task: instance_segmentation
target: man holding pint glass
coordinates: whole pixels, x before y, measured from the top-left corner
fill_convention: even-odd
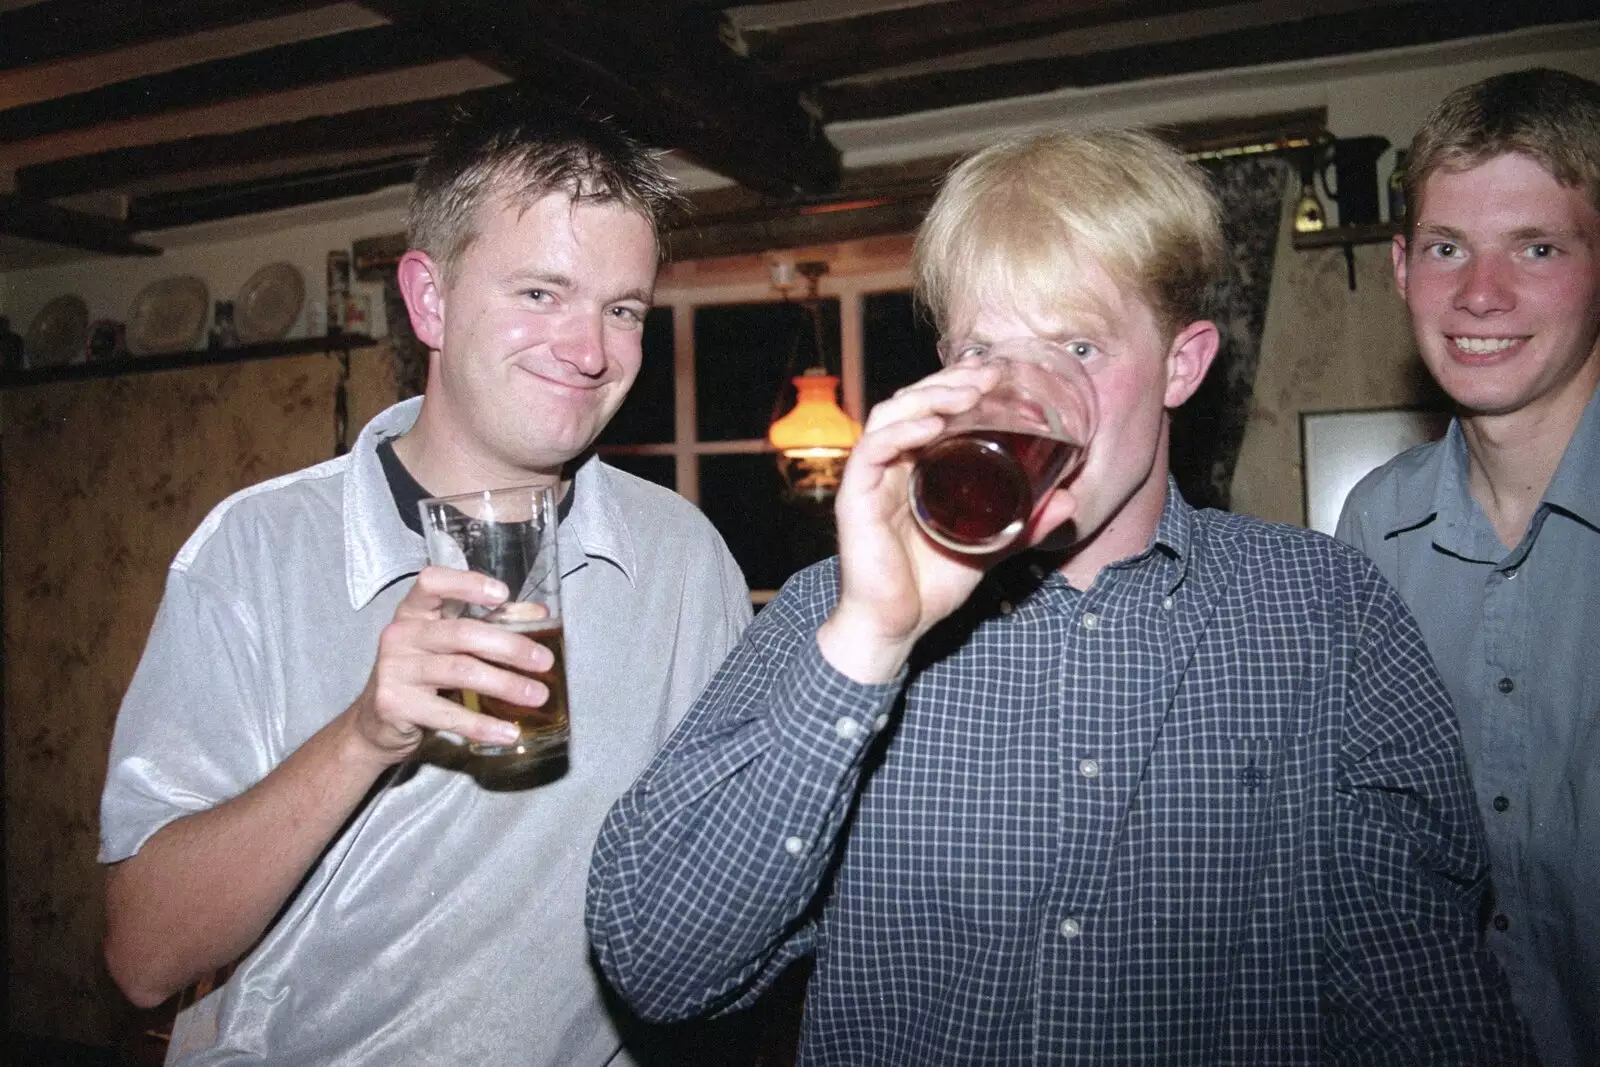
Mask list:
[[[671,1019],[739,1009],[798,958],[813,956],[799,1055],[806,1067],[918,1064],[1520,1064],[1534,1057],[1476,924],[1487,864],[1451,709],[1409,613],[1371,565],[1325,536],[1186,505],[1167,473],[1168,413],[1196,390],[1219,345],[1203,299],[1223,256],[1217,209],[1202,175],[1164,144],[1135,131],[1035,134],[985,149],[952,171],[920,232],[914,259],[921,297],[941,330],[946,368],[878,405],[849,461],[837,501],[840,556],[799,574],[762,613],[673,737],[604,823],[590,875],[588,921],[600,964],[646,1018]],[[1069,357],[1092,385],[1093,407],[1062,399],[1053,421],[1032,391],[1026,431],[969,417],[1010,380],[1016,361],[1050,367]],[[1042,454],[1060,457],[1061,485],[1028,485]],[[1016,354],[1038,337],[1052,342],[1046,354]]]
[[[750,618],[739,569],[705,518],[678,496],[599,463],[588,450],[635,380],[658,261],[657,219],[678,197],[656,159],[607,125],[519,100],[501,100],[461,114],[418,173],[399,281],[417,335],[431,350],[425,395],[379,414],[348,455],[249,489],[221,503],[175,558],[148,646],[119,715],[103,802],[101,859],[109,865],[107,963],[130,1000],[151,1007],[202,975],[232,966],[232,976],[177,1019],[169,1064],[600,1065],[631,1062],[590,961],[582,920],[583,877],[599,822],[696,696]],[[424,513],[445,532],[425,549]],[[570,718],[551,691],[566,682]],[[444,543],[455,530],[464,537],[457,556]]]

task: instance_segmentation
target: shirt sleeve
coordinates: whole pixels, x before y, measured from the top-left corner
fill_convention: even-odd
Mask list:
[[[1414,620],[1391,587],[1370,567],[1362,566],[1357,578],[1358,630],[1349,667],[1350,690],[1338,769],[1323,986],[1323,1063],[1368,1066],[1379,1064],[1536,1064],[1530,1038],[1513,1008],[1507,983],[1479,934],[1478,914],[1488,888],[1488,860],[1479,816],[1469,785],[1455,718]]]
[[[267,774],[273,763],[272,732],[266,706],[273,684],[263,668],[260,629],[245,609],[207,582],[183,570],[172,569],[143,655],[121,706],[115,727],[101,806],[100,863],[114,863],[132,856],[163,826],[183,816],[208,809],[244,791]]]
[[[901,681],[863,687],[831,668],[818,649],[814,634],[834,596],[835,570],[824,565],[801,574],[763,611],[657,758],[609,814],[598,839],[589,881],[587,922],[597,958],[607,977],[644,1018],[661,1021],[739,1008],[753,1001],[793,961],[809,952],[815,932],[814,906],[823,892],[865,755],[901,688]]]

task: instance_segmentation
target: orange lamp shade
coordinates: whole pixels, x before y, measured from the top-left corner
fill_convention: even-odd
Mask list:
[[[789,457],[839,458],[848,453],[861,436],[861,426],[838,406],[835,398],[839,378],[830,374],[809,372],[792,380],[797,390],[797,404],[790,412],[772,424],[769,431],[769,442]]]

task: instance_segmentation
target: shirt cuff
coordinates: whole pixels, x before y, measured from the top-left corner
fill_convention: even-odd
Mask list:
[[[780,744],[808,759],[833,764],[859,756],[875,736],[887,726],[892,709],[905,684],[908,670],[904,665],[894,678],[881,684],[862,684],[841,673],[825,659],[814,637],[805,643],[773,690],[774,702],[771,726]]]

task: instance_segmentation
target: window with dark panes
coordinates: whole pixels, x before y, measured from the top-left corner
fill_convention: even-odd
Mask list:
[[[600,451],[611,464],[672,488],[698,504],[722,534],[760,604],[796,571],[836,551],[831,505],[789,499],[766,435],[771,422],[795,402],[790,379],[815,362],[811,320],[803,302],[783,300],[763,283],[672,290],[665,285],[646,324],[644,364],[632,393],[600,440]],[[841,402],[862,421],[869,407],[938,367],[933,329],[915,310],[900,265],[884,276],[826,278],[818,305],[822,347],[828,369],[841,376]],[[688,426],[677,426],[678,415],[693,410]]]

